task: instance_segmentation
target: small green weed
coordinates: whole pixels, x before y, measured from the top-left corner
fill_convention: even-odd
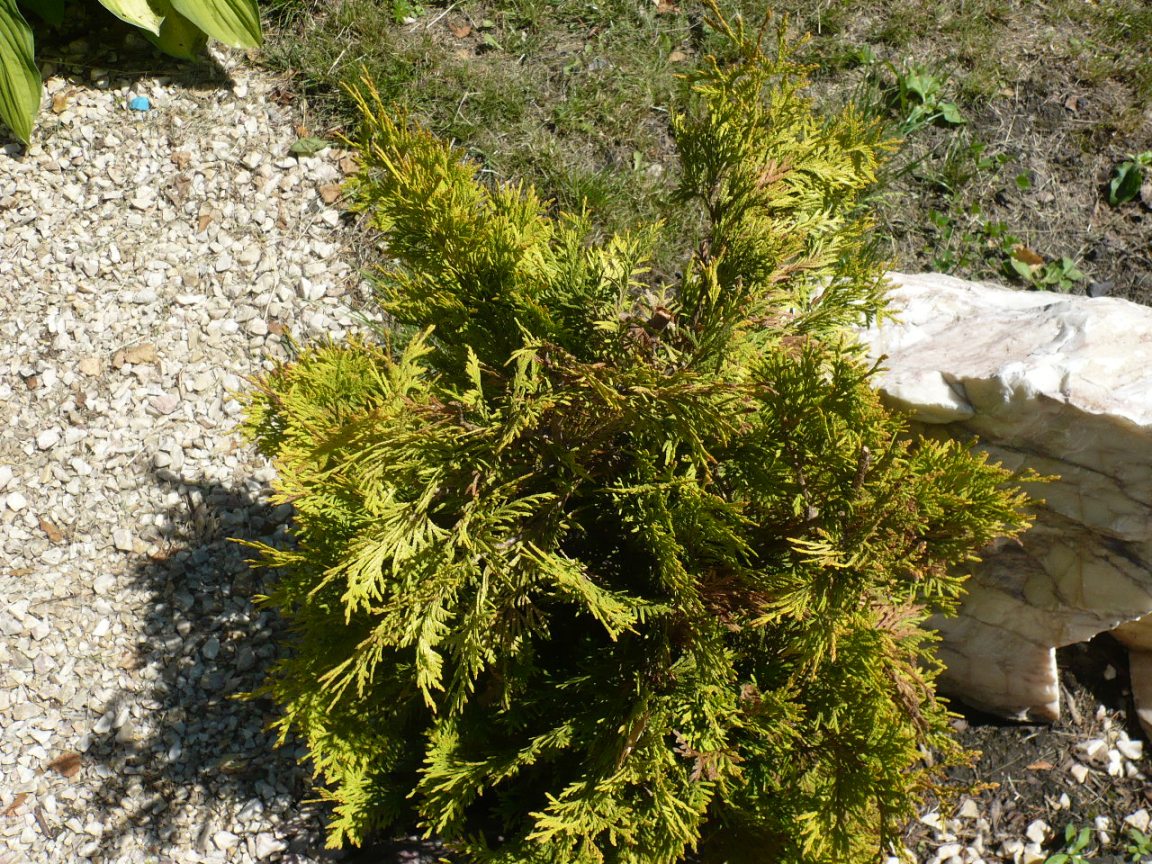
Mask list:
[[[1087,826],[1078,828],[1075,824],[1069,823],[1065,829],[1062,849],[1045,859],[1044,864],[1092,864],[1103,850],[1093,844],[1094,828]],[[1152,836],[1131,826],[1127,833],[1128,842],[1123,846],[1123,859],[1118,855],[1114,856],[1116,861],[1124,860],[1132,864],[1148,864],[1152,859]]]
[[[931,265],[933,270],[946,273],[954,273],[960,271],[970,271],[978,267],[982,259],[987,253],[983,235],[979,227],[971,228],[961,224],[947,211],[932,209],[929,213],[929,220],[935,229],[933,236],[935,241],[925,250],[931,257]],[[966,214],[970,216],[978,216],[978,212]]]
[[[1124,849],[1132,864],[1148,864],[1152,859],[1152,836],[1133,827],[1129,829],[1128,834],[1129,840]]]
[[[982,175],[993,177],[1011,158],[1005,153],[988,153],[985,142],[971,140],[967,134],[961,133],[951,137],[941,156],[932,151],[910,163],[905,170],[910,172],[915,179],[927,183],[933,190],[954,197],[966,186]]]
[[[1152,165],[1152,151],[1145,151],[1138,154],[1133,154],[1114,168],[1114,173],[1110,182],[1107,200],[1110,205],[1117,206],[1135,199],[1139,193],[1144,180],[1145,169]]]
[[[1074,260],[1066,256],[1048,261],[1023,244],[1018,244],[1013,247],[1006,261],[1005,273],[1010,277],[1015,276],[1030,288],[1041,290],[1071,291],[1085,276]]]
[[[894,115],[894,133],[904,138],[930,125],[954,127],[967,123],[956,102],[943,99],[942,93],[949,79],[945,73],[931,69],[927,66],[906,61],[900,67],[889,60],[881,60],[869,45],[860,45],[845,49],[836,59],[836,64],[849,68],[863,67],[867,72],[860,80],[851,101],[867,116],[890,118]]]
[[[895,76],[895,87],[893,94],[896,109],[902,119],[899,127],[901,135],[907,135],[932,124],[951,126],[964,125],[966,121],[955,102],[942,100],[941,93],[947,77],[918,64],[906,64],[901,70],[889,61],[884,66]]]
[[[1065,840],[1063,850],[1047,858],[1043,864],[1090,864],[1089,859],[1082,854],[1088,848],[1092,841],[1093,829],[1087,826],[1077,829],[1074,824],[1069,823],[1066,827],[1064,832]]]
[[[395,22],[399,24],[412,22],[425,11],[423,6],[412,0],[393,0],[392,5],[392,15]]]

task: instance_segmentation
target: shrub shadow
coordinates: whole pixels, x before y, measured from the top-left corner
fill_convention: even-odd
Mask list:
[[[304,751],[291,744],[276,750],[274,733],[267,727],[276,714],[268,700],[237,698],[257,688],[281,649],[283,627],[275,613],[257,608],[251,598],[262,591],[272,575],[248,566],[249,550],[229,538],[285,544],[290,508],[264,504],[258,483],[242,491],[157,471],[156,480],[166,492],[178,492],[180,503],[169,508],[159,534],[160,552],[143,558],[133,573],[134,588],[151,598],[134,655],[120,660],[138,686],[108,706],[93,732],[85,758],[103,782],[90,806],[105,827],[91,858],[95,861],[118,861],[128,846],[146,849],[164,863],[169,853],[192,851],[208,860],[235,860],[246,846],[249,858],[289,861],[337,860],[323,848],[316,805],[300,803],[311,797],[308,770],[299,763]],[[275,814],[276,834],[240,830],[271,810]]]
[[[322,830],[326,806],[316,803],[305,748],[296,741],[277,749],[275,732],[268,727],[279,714],[269,699],[244,697],[257,689],[285,647],[286,625],[274,611],[257,608],[252,598],[268,590],[277,575],[248,564],[252,551],[235,540],[256,541],[282,547],[290,544],[291,505],[269,506],[266,487],[253,480],[243,490],[181,477],[162,469],[152,475],[163,492],[178,494],[179,503],[169,507],[154,542],[162,551],[142,558],[132,574],[133,588],[151,598],[134,655],[120,660],[138,686],[110,703],[92,733],[84,760],[101,778],[101,788],[87,808],[105,828],[90,856],[96,862],[120,861],[130,848],[148,850],[152,864],[173,864],[191,852],[204,861],[262,860],[299,864],[334,861],[349,864],[430,864],[444,860],[440,846],[413,838],[375,840],[360,849],[326,850]],[[275,828],[255,828],[255,821],[271,811]]]

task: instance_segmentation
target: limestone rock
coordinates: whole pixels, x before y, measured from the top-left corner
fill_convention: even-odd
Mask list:
[[[1018,291],[936,275],[891,275],[893,307],[899,320],[875,326],[863,334],[873,357],[885,356],[877,384],[889,405],[910,412],[917,433],[976,440],[994,461],[1058,478],[1027,489],[1039,500],[1034,527],[1018,543],[1003,543],[985,552],[957,618],[932,622],[942,632],[941,658],[947,667],[940,688],[977,707],[1013,718],[1054,720],[1060,712],[1054,649],[1110,631],[1133,649],[1133,685],[1146,727],[1152,727],[1152,309],[1119,299]]]

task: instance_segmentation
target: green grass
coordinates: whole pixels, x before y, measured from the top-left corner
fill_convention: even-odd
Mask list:
[[[678,88],[673,52],[684,43],[688,30],[682,19],[631,3],[544,2],[524,0],[502,7],[468,3],[449,10],[428,8],[415,25],[396,25],[389,5],[365,0],[347,0],[326,16],[291,18],[297,4],[282,3],[290,26],[302,28],[304,38],[275,43],[268,55],[273,64],[295,71],[303,87],[338,121],[346,117],[350,103],[339,95],[342,86],[356,83],[364,70],[375,82],[384,98],[408,110],[440,135],[457,142],[497,180],[528,179],[563,206],[570,207],[584,199],[606,228],[619,227],[650,212],[653,194],[664,187],[668,149],[665,116]]]
[[[1135,224],[1138,202],[1116,212],[1106,240],[1092,233],[1101,187],[1126,153],[1146,151],[1152,134],[1152,8],[1142,0],[1052,0],[1043,6],[1012,0],[826,0],[783,0],[772,5],[797,34],[812,33],[800,56],[813,65],[813,95],[831,107],[853,100],[905,141],[873,203],[894,265],[904,269],[944,268],[970,278],[1014,278],[1005,237],[1057,263],[1070,258],[1092,279],[1108,279],[1152,300],[1152,265],[1130,274],[1148,229]],[[351,103],[340,89],[368,74],[383,95],[476,158],[493,181],[527,180],[564,209],[587,208],[605,232],[657,214],[676,179],[666,119],[682,94],[678,73],[715,46],[695,4],[630,0],[469,0],[450,4],[399,0],[265,0],[271,35],[265,57],[270,66],[291,72],[320,118],[315,132],[350,131]],[[735,0],[726,9],[758,22],[764,3]],[[935,87],[928,101],[907,90],[914,75]],[[1114,254],[1117,236],[1126,254]]]

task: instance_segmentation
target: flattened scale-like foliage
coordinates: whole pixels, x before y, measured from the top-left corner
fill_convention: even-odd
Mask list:
[[[652,224],[596,245],[582,216],[551,216],[531,189],[485,186],[455,152],[382,106],[369,85],[358,95],[365,120],[357,200],[385,234],[393,263],[379,272],[380,301],[412,338],[311,347],[261,380],[248,402],[247,431],[279,469],[279,497],[296,505],[295,547],[259,551],[282,575],[268,599],[295,625],[294,652],[272,671],[266,690],[283,708],[280,731],[304,736],[333,809],[330,842],[360,844],[371,831],[419,829],[438,835],[468,860],[506,864],[661,864],[696,855],[713,861],[837,862],[870,860],[885,851],[934,775],[920,748],[959,758],[936,698],[925,616],[952,607],[963,580],[957,568],[994,537],[1022,530],[1021,500],[1005,472],[951,444],[906,441],[904,425],[881,406],[848,325],[883,313],[883,268],[870,257],[859,204],[885,146],[857,117],[816,118],[800,94],[804,76],[782,44],[768,57],[761,41],[715,17],[739,55],[733,64],[707,63],[689,77],[687,107],[672,119],[684,169],[676,206],[701,208],[708,228],[675,284],[664,284],[647,269],[662,226]]]

